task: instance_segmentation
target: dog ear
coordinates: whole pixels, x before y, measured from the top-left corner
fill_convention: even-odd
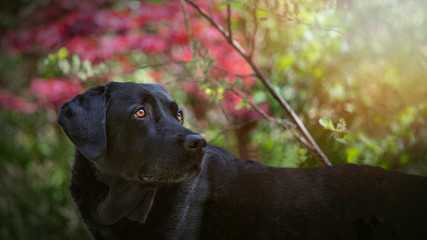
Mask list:
[[[81,153],[88,159],[92,161],[96,161],[103,156],[106,150],[107,143],[106,132],[106,107],[105,86],[100,86],[91,88],[84,93],[76,96],[62,106],[60,112],[58,119],[59,124],[70,139]]]

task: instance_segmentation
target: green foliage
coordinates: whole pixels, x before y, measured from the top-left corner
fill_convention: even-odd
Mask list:
[[[254,1],[242,2],[243,7],[237,8],[247,21],[241,28],[253,29],[254,24],[251,10],[257,3],[258,30],[256,41],[257,56],[260,64],[268,73],[275,87],[301,116],[332,162],[339,163],[347,162],[369,164],[421,174],[427,174],[426,167],[420,167],[427,157],[425,150],[419,151],[426,143],[426,115],[422,113],[427,101],[427,85],[424,77],[427,73],[425,48],[426,33],[418,31],[427,23],[426,13],[427,5],[418,1],[393,2],[387,1],[326,1],[308,0],[299,2],[279,1]],[[270,113],[285,118],[280,108],[268,97],[270,104]],[[265,162],[278,162],[273,158],[295,158],[291,155],[283,156],[275,152],[274,156],[265,157]],[[275,128],[263,128],[264,132],[273,133]],[[261,142],[269,142],[267,134]],[[253,91],[262,91],[262,86]]]
[[[44,114],[26,115],[18,115],[0,110],[0,130],[2,137],[0,141],[0,195],[0,239],[33,239],[36,235],[46,239],[90,239],[74,205],[70,204],[71,200],[68,191],[70,172],[70,166],[73,154],[73,149],[70,143],[62,137],[62,133],[54,122],[50,122]]]
[[[42,77],[47,78],[66,76],[75,76],[81,80],[87,80],[87,79],[106,72],[106,64],[98,64],[94,67],[89,60],[82,60],[79,56],[74,54],[70,56],[69,52],[66,48],[62,47],[55,53],[50,54],[40,62],[39,67],[39,71]]]

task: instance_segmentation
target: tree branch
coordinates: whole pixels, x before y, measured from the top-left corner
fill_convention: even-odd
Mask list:
[[[205,0],[205,2],[209,12],[209,15],[212,19],[213,17],[213,12],[211,6],[211,4],[210,0]]]
[[[184,22],[186,27],[187,39],[188,43],[191,44],[191,29],[189,23],[189,17],[186,5],[184,1],[185,0],[180,0],[181,4],[182,11],[184,16]]]
[[[232,87],[231,91],[238,96],[243,99],[244,98],[248,100],[249,105],[263,117],[263,118],[276,125],[284,128],[290,130],[295,138],[305,147],[311,152],[314,150],[313,146],[297,133],[295,124],[286,120],[279,120],[270,116],[266,113],[254,102],[245,94],[233,88]]]
[[[332,165],[326,156],[319,147],[297,115],[290,106],[274,89],[270,81],[247,53],[243,47],[234,39],[230,37],[230,33],[224,30],[224,28],[213,19],[201,8],[191,0],[184,0],[188,3],[193,7],[219,31],[228,41],[231,46],[244,58],[251,67],[257,76],[261,81],[270,93],[279,103],[285,110],[296,125],[298,129],[307,142],[311,144],[313,148],[312,153],[320,165]]]
[[[227,4],[227,20],[228,28],[229,38],[231,41],[232,37],[231,21],[231,5],[229,4]]]
[[[254,23],[254,30],[251,39],[251,50],[249,54],[249,58],[252,58],[255,51],[255,45],[256,35],[258,28],[258,20],[256,14],[256,5],[253,9],[252,15]]]

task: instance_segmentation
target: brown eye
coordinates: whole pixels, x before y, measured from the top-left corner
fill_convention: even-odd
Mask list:
[[[180,121],[182,121],[182,113],[178,112],[177,116],[177,120]]]
[[[141,108],[139,109],[135,112],[135,116],[139,118],[141,118],[145,117],[146,113],[144,109]]]

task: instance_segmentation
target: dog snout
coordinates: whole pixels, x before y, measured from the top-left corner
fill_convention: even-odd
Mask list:
[[[197,134],[190,134],[186,136],[185,143],[186,148],[190,150],[203,150],[205,149],[207,144],[205,139],[201,136]]]

